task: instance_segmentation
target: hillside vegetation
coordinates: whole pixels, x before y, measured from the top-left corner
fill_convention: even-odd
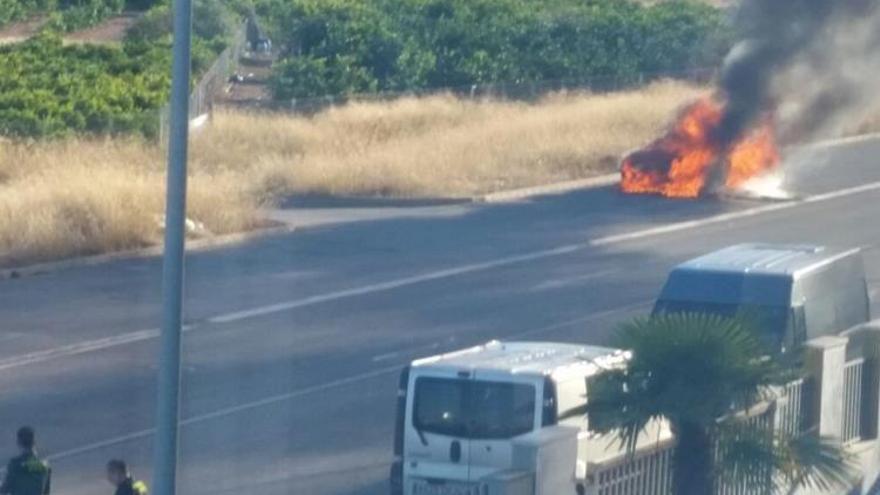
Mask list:
[[[150,6],[129,31],[121,44],[105,45],[66,44],[62,42],[61,33],[74,24],[60,25],[74,6],[54,11],[38,35],[24,42],[0,46],[0,134],[13,137],[55,137],[81,133],[104,134],[134,133],[147,136],[154,135],[158,127],[158,109],[167,101],[170,85],[171,41],[171,17],[169,0],[163,0]],[[227,45],[238,22],[237,16],[217,0],[195,0],[194,5],[193,72],[196,77],[204,71]],[[84,3],[77,4],[96,14],[96,10]]]
[[[255,0],[255,8],[282,55],[270,80],[276,99],[389,91],[422,91],[495,82],[518,84],[551,80],[604,89],[716,64],[727,43],[727,30],[720,10],[705,4],[676,0],[646,6],[630,0]],[[170,0],[0,0],[16,7],[16,18],[37,10],[51,13],[42,34],[29,41],[0,48],[2,103],[0,107],[0,135],[19,137],[54,137],[75,134],[134,133],[151,136],[157,128],[157,110],[167,99],[170,84],[171,30]],[[251,5],[243,0],[194,0],[193,72],[197,77],[226,46],[231,35]],[[98,48],[62,46],[58,34],[124,8],[146,10],[120,44]]]
[[[550,95],[535,104],[491,101],[464,101],[449,95],[402,99],[389,103],[355,103],[309,117],[224,111],[216,114],[211,125],[194,134],[191,144],[189,218],[204,224],[208,233],[220,234],[252,228],[260,224],[259,209],[284,196],[297,193],[413,197],[469,197],[476,194],[614,171],[618,155],[654,137],[679,105],[701,93],[702,89],[675,83],[663,83],[638,91],[601,95],[583,93]],[[141,139],[75,138],[37,143],[0,142],[0,265],[147,246],[159,242],[164,193],[164,154],[159,147]]]
[[[705,3],[677,0],[647,4],[626,0],[269,0],[259,8],[269,23],[276,44],[282,47],[283,62],[277,64],[272,84],[277,99],[382,91],[405,91],[501,82],[522,84],[537,81],[565,81],[600,87],[677,74],[689,69],[715,66],[728,47],[729,33],[721,10]]]

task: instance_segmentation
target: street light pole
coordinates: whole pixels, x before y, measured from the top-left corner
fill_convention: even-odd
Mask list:
[[[162,292],[162,318],[160,360],[158,375],[156,432],[154,452],[153,495],[176,495],[180,384],[180,362],[185,236],[189,112],[189,97],[191,46],[191,23],[192,11],[191,0],[174,0],[172,82],[170,104],[167,182],[166,200]]]

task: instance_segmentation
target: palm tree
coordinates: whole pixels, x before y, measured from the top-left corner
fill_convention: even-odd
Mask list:
[[[849,483],[850,463],[841,448],[832,441],[809,435],[788,438],[774,434],[772,430],[753,421],[745,421],[736,413],[773,399],[773,386],[791,381],[793,368],[784,364],[784,360],[769,353],[758,335],[744,319],[728,319],[713,315],[672,313],[636,320],[619,328],[612,343],[616,347],[632,351],[632,358],[626,369],[610,370],[600,375],[589,388],[586,410],[593,430],[612,435],[632,453],[639,436],[653,421],[666,419],[676,440],[672,470],[673,492],[678,495],[712,495],[719,483],[736,482],[763,486],[755,493],[768,493],[772,479],[784,490],[793,490],[802,486],[833,487]]]

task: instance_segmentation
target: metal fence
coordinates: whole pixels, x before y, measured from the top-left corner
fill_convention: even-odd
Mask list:
[[[218,56],[209,68],[201,76],[191,92],[189,100],[189,115],[190,119],[209,113],[213,105],[213,99],[226,85],[229,77],[237,65],[246,41],[245,27],[243,23],[236,31],[229,45]],[[159,110],[159,136],[160,142],[164,142],[167,136],[170,107],[166,104]]]
[[[714,491],[716,495],[770,495],[773,489],[772,476],[772,470],[768,468],[759,472],[750,473],[746,478],[739,476],[729,479],[719,478],[716,482],[716,486]],[[787,400],[784,395],[788,387],[782,389],[782,395],[774,402],[761,404],[753,408],[740,419],[745,427],[769,436],[774,435],[774,427],[778,423],[779,403]],[[715,456],[725,455],[719,450]]]
[[[671,493],[672,487],[671,467],[674,442],[670,440],[630,456],[622,456],[608,463],[602,465],[593,476],[592,491],[587,492],[593,495],[666,495]]]
[[[776,430],[785,435],[792,436],[808,431],[813,425],[813,420],[809,406],[812,395],[812,389],[815,382],[807,378],[801,378],[785,385],[777,402],[776,423]]]
[[[666,495],[672,492],[672,475],[671,471],[674,439],[636,452],[632,455],[621,455],[603,463],[590,465],[588,495]],[[780,389],[776,402],[753,408],[753,413],[741,417],[748,427],[757,428],[770,434],[776,431],[786,434],[795,435],[807,432],[812,426],[809,404],[813,382],[810,378],[802,378],[791,382]],[[772,474],[769,470],[765,473],[757,473],[755,478],[731,484],[719,483],[715,491],[716,495],[767,495],[773,492]]]
[[[842,427],[841,436],[843,442],[848,443],[859,442],[862,438],[862,423],[864,376],[865,359],[861,358],[847,362],[844,368],[844,382]]]
[[[620,90],[642,86],[651,81],[667,78],[671,78],[705,84],[716,76],[716,69],[694,68],[682,70],[630,75],[598,75],[593,77],[522,82],[517,81],[427,88],[407,91],[388,91],[359,94],[333,95],[297,98],[256,102],[252,101],[247,102],[248,106],[268,110],[310,114],[332,107],[354,102],[388,101],[404,97],[415,97],[439,94],[451,94],[460,98],[479,100],[484,99],[527,101],[535,101],[549,94],[564,91],[590,91],[603,92]]]

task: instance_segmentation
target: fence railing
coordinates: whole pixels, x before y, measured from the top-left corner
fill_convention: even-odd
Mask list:
[[[860,441],[862,438],[862,425],[864,369],[865,361],[862,357],[851,361],[847,362],[844,368],[844,382],[842,428],[841,438],[844,443],[851,443]]]
[[[222,51],[204,74],[203,73],[191,92],[189,99],[189,115],[191,119],[210,112],[214,97],[227,83],[229,78],[237,64],[240,57],[246,41],[246,33],[245,26],[243,23],[236,31],[229,45]],[[167,103],[159,110],[159,136],[160,142],[164,142],[167,136],[168,120],[170,116],[170,108]]]
[[[714,491],[715,495],[769,495],[772,491],[772,471],[768,469],[750,473],[747,478],[737,477],[730,479],[717,479]],[[775,426],[779,423],[779,404],[788,400],[785,394],[788,390],[787,386],[781,390],[779,395],[775,401],[758,404],[736,416],[741,423],[746,428],[769,435],[773,435]],[[716,446],[716,459],[724,455],[719,446]]]
[[[671,439],[637,451],[631,455],[623,454],[600,463],[590,465],[588,469],[588,495],[669,495],[672,490],[672,455],[675,442]],[[761,404],[739,415],[747,427],[758,428],[771,434],[775,431],[795,435],[808,431],[811,425],[808,403],[810,399],[812,381],[808,377],[789,382],[780,390],[775,402]],[[715,491],[716,495],[767,495],[773,492],[772,472],[755,474],[760,480],[750,479],[731,484],[719,483]]]
[[[809,406],[814,382],[808,378],[800,378],[785,385],[777,402],[776,423],[775,429],[784,435],[793,436],[811,429],[813,420]]]
[[[599,466],[593,466],[591,490],[586,493],[594,495],[668,495],[672,489],[671,467],[674,444],[674,440],[667,440],[642,451],[638,451],[631,456],[627,455],[618,457]]]

